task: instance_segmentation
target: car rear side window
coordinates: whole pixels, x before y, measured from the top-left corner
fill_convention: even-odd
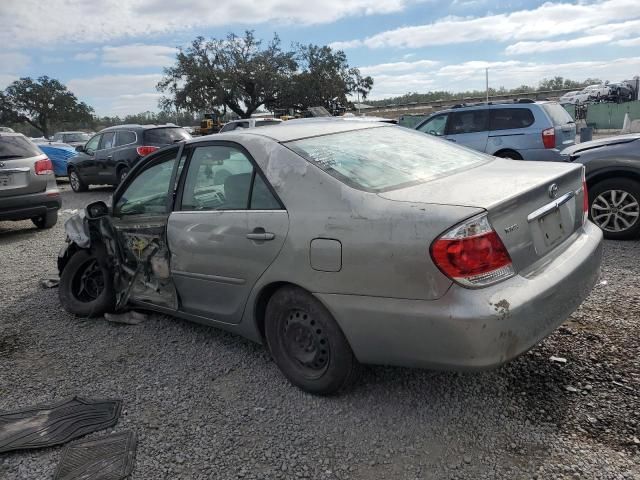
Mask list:
[[[136,134],[131,131],[118,131],[117,133],[115,146],[120,146],[132,144],[136,142]]]
[[[446,135],[452,135],[470,133],[480,132],[488,130],[488,111],[483,109],[473,110],[459,111],[450,113],[450,117]]]
[[[191,137],[184,129],[177,127],[164,127],[160,128],[149,129],[144,131],[143,138],[145,144],[160,145],[168,145],[180,141],[190,139]]]
[[[500,108],[490,110],[490,122],[491,130],[504,130],[524,128],[531,126],[535,120],[533,113],[529,109],[523,108]]]
[[[354,188],[371,192],[378,192],[391,190],[425,182],[490,161],[491,157],[472,150],[455,146],[414,130],[391,126],[384,126],[331,134],[288,142],[284,144],[314,165],[340,181]]]
[[[0,135],[0,160],[4,160],[26,158],[42,155],[42,151],[33,143],[25,137],[18,135]]]
[[[542,104],[542,107],[551,119],[554,126],[560,126],[565,125],[569,123],[574,123],[573,119],[567,111],[560,104],[554,103],[550,103],[548,104]]]

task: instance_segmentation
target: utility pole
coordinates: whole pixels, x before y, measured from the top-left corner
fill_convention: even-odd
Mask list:
[[[489,81],[488,68],[485,69],[486,83],[486,102],[488,105],[489,101]]]

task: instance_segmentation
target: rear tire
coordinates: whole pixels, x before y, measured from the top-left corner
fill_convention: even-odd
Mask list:
[[[605,238],[617,240],[626,240],[636,238],[640,233],[640,182],[629,178],[618,177],[607,179],[597,183],[589,189],[589,219],[602,229]]]
[[[81,248],[70,258],[61,274],[58,291],[60,303],[67,312],[87,318],[99,317],[115,309],[115,293],[111,273],[105,262],[104,256],[99,250],[97,254]]]
[[[71,169],[68,174],[71,187],[73,191],[77,193],[80,192],[84,192],[88,190],[88,186],[82,179],[79,174],[75,169]]]
[[[523,160],[523,158],[519,153],[512,150],[505,150],[495,154],[495,156],[502,158],[504,158],[516,160]]]
[[[58,210],[50,210],[43,216],[39,217],[35,217],[31,219],[34,225],[39,229],[49,229],[56,225],[58,218]]]
[[[127,167],[120,167],[117,172],[117,176],[118,184],[119,186],[125,180],[129,173],[129,168]]]
[[[359,365],[346,338],[328,310],[312,295],[297,287],[289,286],[277,290],[269,301],[266,311],[265,333],[267,344],[275,362],[286,377],[296,386],[309,393],[323,395],[333,394],[345,388],[355,380]]]

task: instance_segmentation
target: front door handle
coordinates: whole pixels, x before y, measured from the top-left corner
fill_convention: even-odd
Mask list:
[[[275,239],[275,234],[270,232],[266,232],[263,227],[256,227],[252,232],[247,234],[245,238],[256,241],[267,241]]]
[[[109,160],[112,160],[112,156],[110,155],[106,157],[108,161]]]

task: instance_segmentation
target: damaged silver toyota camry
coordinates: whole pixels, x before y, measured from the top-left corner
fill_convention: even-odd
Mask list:
[[[141,161],[114,193],[111,207],[98,201],[67,222],[68,243],[59,255],[60,300],[65,310],[80,316],[98,316],[131,308],[151,310],[222,328],[266,344],[276,364],[291,382],[310,393],[327,394],[343,388],[353,379],[359,363],[454,369],[489,368],[505,363],[531,348],[557,328],[583,301],[599,277],[603,234],[587,218],[587,197],[582,166],[571,164],[498,159],[404,128],[377,123],[330,120],[287,124],[197,138],[159,150]]]

